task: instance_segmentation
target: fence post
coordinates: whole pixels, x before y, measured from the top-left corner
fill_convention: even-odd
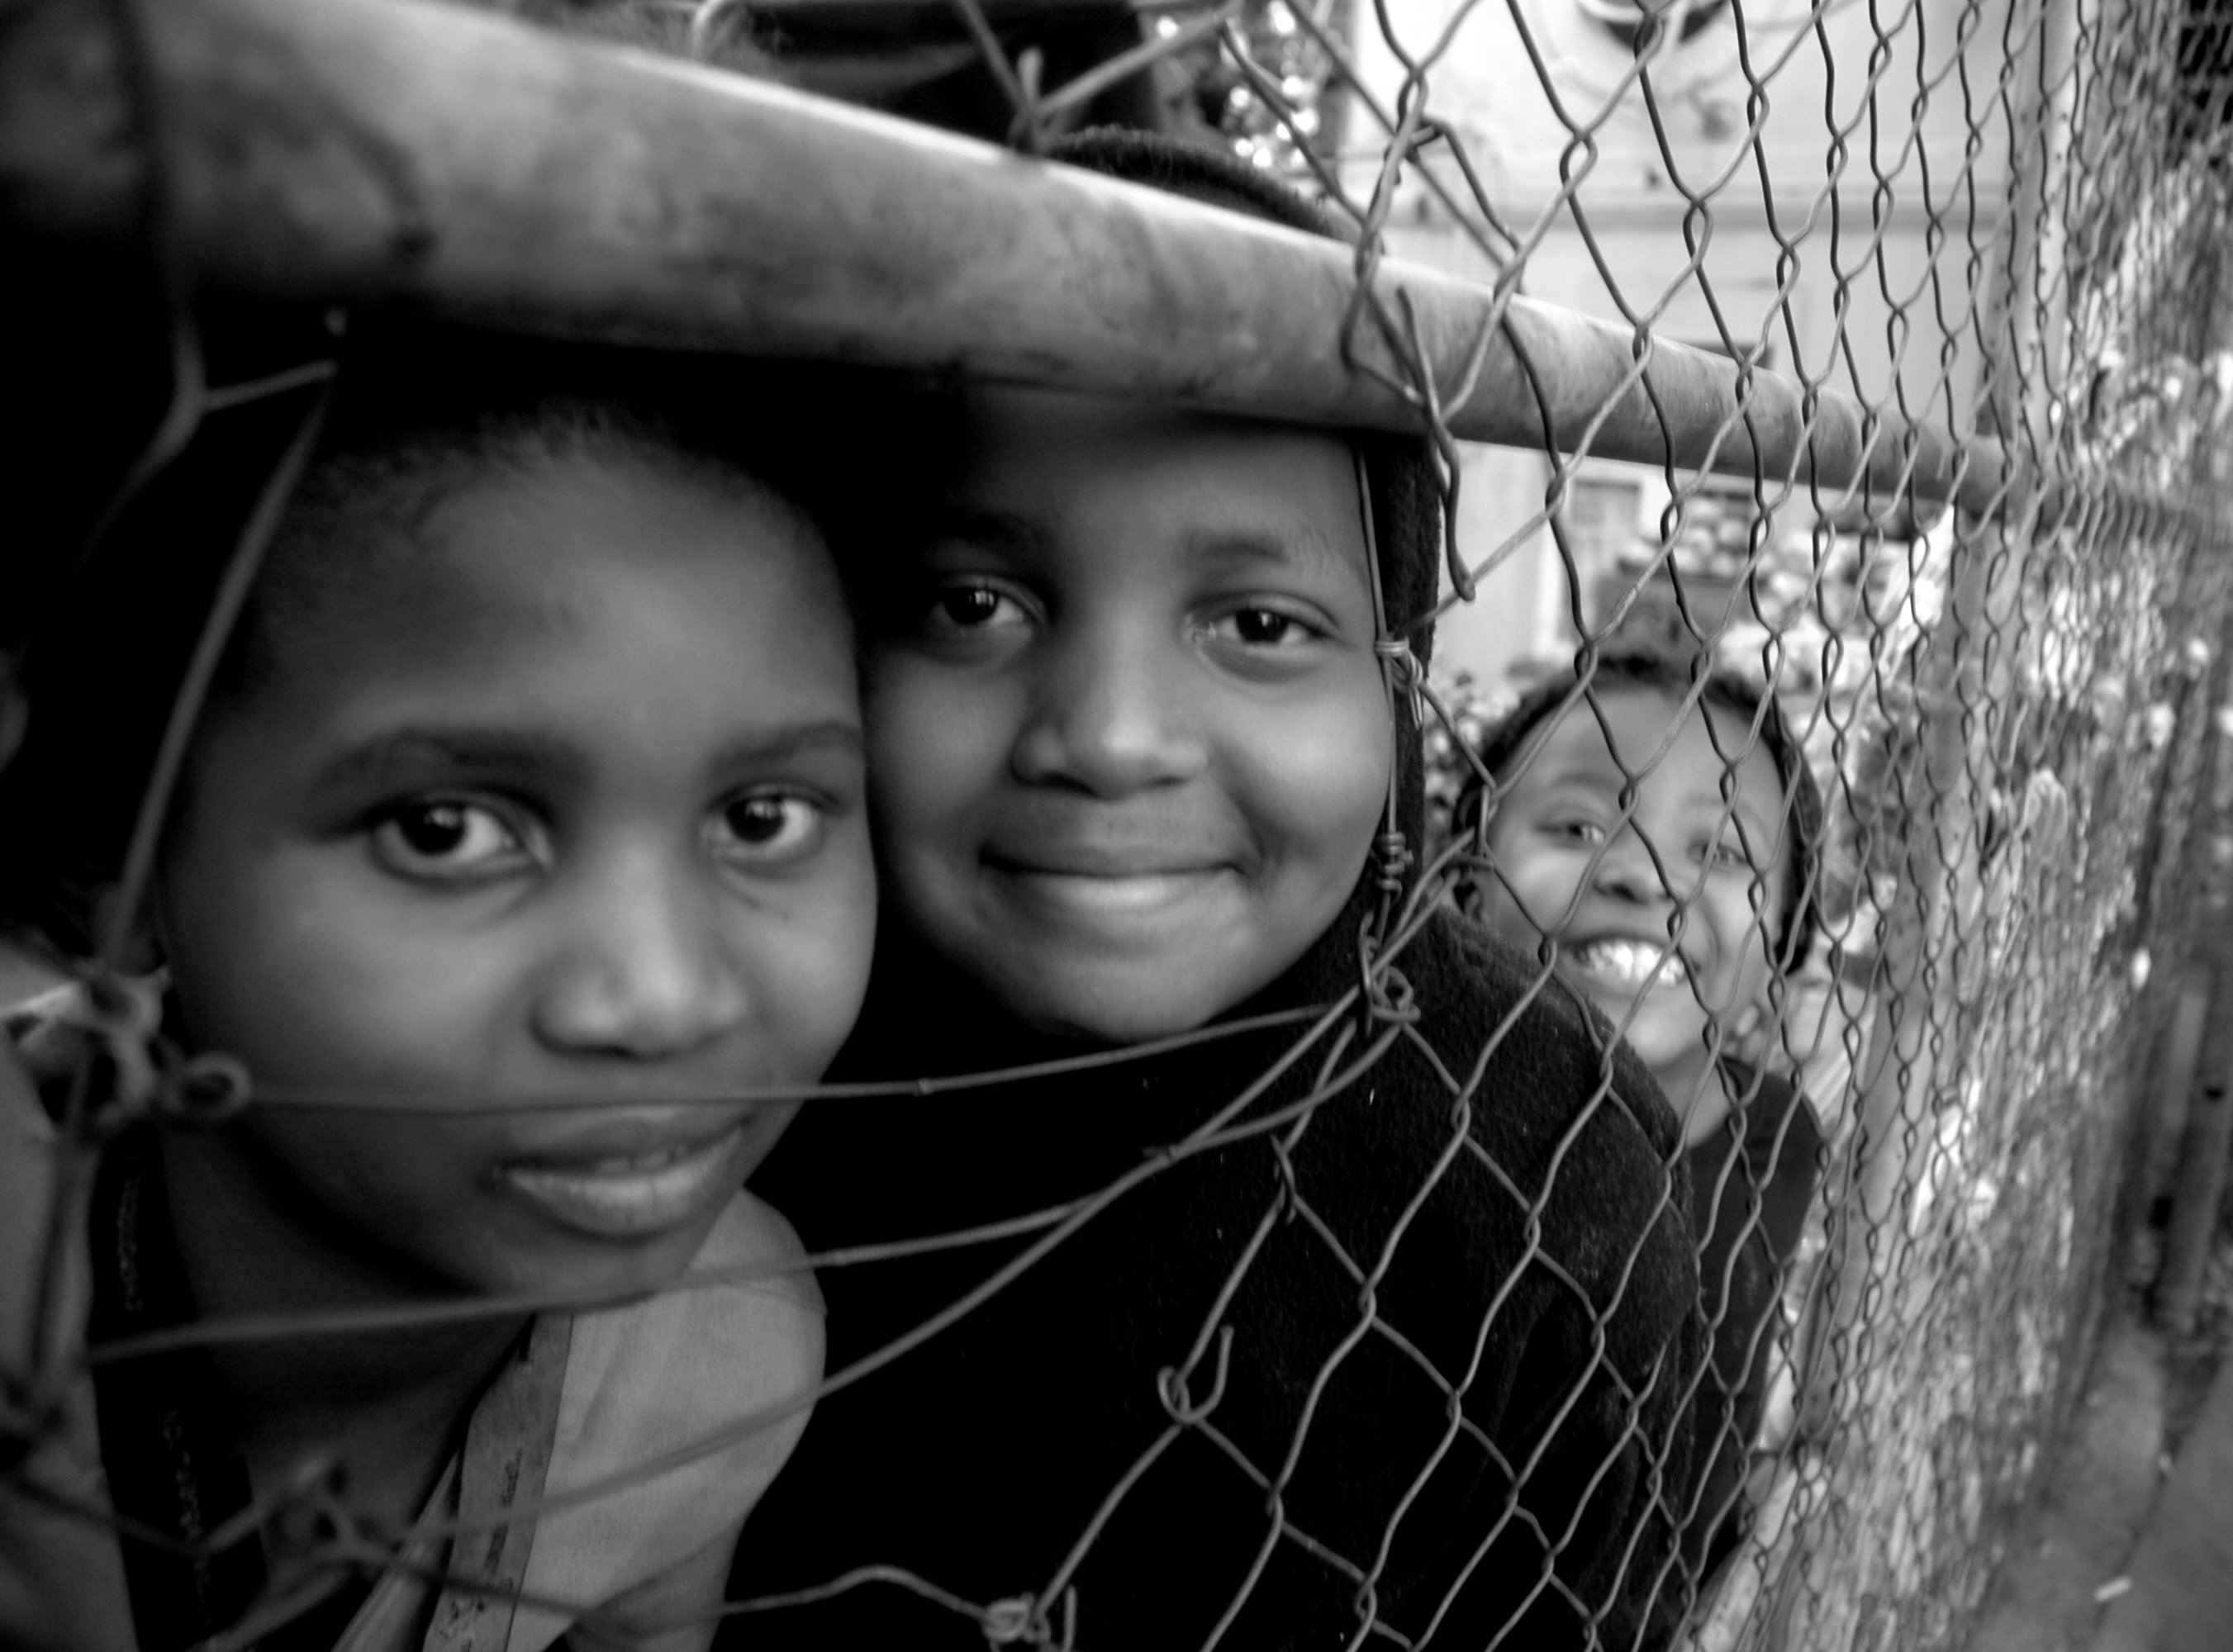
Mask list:
[[[2190,1334],[2194,1326],[2233,1148],[2233,951],[2215,933],[2210,940],[2210,1006],[2203,1050],[2187,1119],[2161,1268],[2153,1295],[2158,1323],[2176,1335]],[[2222,927],[2226,914],[2214,901],[2210,918]]]
[[[2233,700],[2214,708],[2207,791],[2197,803],[2207,811],[2207,836],[2195,860],[2204,867],[2199,963],[2209,1006],[2186,1118],[2163,1258],[2152,1296],[2157,1323],[2175,1335],[2189,1335],[2194,1327],[2233,1148],[2233,763],[2228,740],[2233,740]]]
[[[2210,1019],[2212,979],[2205,963],[2196,961],[2175,981],[2171,1005],[2156,1047],[2145,1101],[2148,1110],[2140,1168],[2139,1197],[2149,1207],[2173,1185],[2197,1081],[2205,1070],[2201,1065],[2203,1041]]]

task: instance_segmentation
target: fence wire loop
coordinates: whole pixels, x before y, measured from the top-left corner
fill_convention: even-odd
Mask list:
[[[1190,1398],[1188,1386],[1189,1372],[1173,1367],[1164,1368],[1156,1376],[1157,1395],[1174,1425],[1182,1428],[1195,1427],[1207,1421],[1221,1402],[1225,1391],[1230,1354],[1234,1333],[1231,1324],[1219,1326],[1215,1347],[1215,1361],[1210,1392],[1198,1404]]]

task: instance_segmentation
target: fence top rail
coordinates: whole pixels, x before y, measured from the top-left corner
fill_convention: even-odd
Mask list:
[[[957,371],[988,380],[1169,398],[1209,410],[1355,428],[1425,429],[1409,354],[1429,362],[1448,430],[1457,438],[1658,464],[1992,510],[2012,483],[2000,448],[1721,357],[1395,259],[1377,262],[1363,305],[1355,249],[784,88],[428,0],[178,0],[121,9],[101,0],[30,0],[0,14],[0,222],[14,231],[127,239],[142,232],[151,172],[159,167],[166,239],[193,284],[279,298],[390,304],[559,336]],[[133,105],[134,58],[144,68],[152,124]],[[134,16],[140,39],[120,42],[117,17]]]

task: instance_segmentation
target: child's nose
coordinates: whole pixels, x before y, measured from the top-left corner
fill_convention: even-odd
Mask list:
[[[686,869],[668,866],[655,850],[646,849],[614,855],[602,868],[586,868],[567,911],[566,933],[558,960],[541,985],[535,1006],[535,1031],[545,1046],[562,1052],[659,1059],[687,1055],[736,1028],[750,1009],[744,981],[713,921],[710,895]]]
[[[1188,665],[1176,650],[1159,649],[1151,637],[1116,635],[1083,640],[1050,657],[1032,715],[1014,750],[1013,768],[1019,778],[1029,784],[1070,785],[1106,799],[1194,777],[1208,766],[1208,751],[1197,707],[1189,701]]]
[[[1670,897],[1642,833],[1631,824],[1603,846],[1593,881],[1601,892],[1638,903],[1663,903]]]

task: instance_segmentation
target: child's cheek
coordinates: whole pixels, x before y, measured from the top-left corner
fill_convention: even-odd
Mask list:
[[[1377,670],[1353,671],[1341,688],[1279,717],[1264,719],[1249,730],[1247,745],[1255,814],[1264,836],[1322,865],[1344,898],[1364,865],[1384,816],[1392,756],[1392,732]]]
[[[1531,956],[1539,955],[1546,935],[1568,923],[1587,875],[1590,859],[1586,851],[1560,850],[1544,844],[1517,824],[1491,832],[1487,848],[1489,869],[1475,875],[1483,895],[1481,911],[1484,922],[1499,940]]]
[[[1479,885],[1482,892],[1481,918],[1491,934],[1509,946],[1532,955],[1537,954],[1542,940],[1541,927],[1524,904],[1524,888],[1518,889],[1507,881],[1511,875],[1501,859],[1495,870],[1481,877]]]
[[[294,946],[274,949],[262,959],[264,979],[249,983],[264,1011],[241,1005],[264,1047],[261,1066],[283,1082],[293,1077],[347,1091],[391,1088],[432,1099],[490,1086],[500,1074],[507,1048],[519,1039],[529,989],[514,949],[448,932],[446,927],[312,913]]]
[[[261,1165],[291,1186],[273,1191],[291,1195],[348,1248],[376,1261],[406,1260],[403,1272],[475,1293],[557,1292],[591,1297],[659,1287],[687,1265],[722,1207],[716,1202],[687,1225],[625,1247],[565,1232],[504,1194],[493,1171],[512,1143],[498,1119],[451,1116],[431,1111],[419,1114],[303,1115],[272,1113],[253,1122]],[[771,1128],[760,1148],[773,1145]]]
[[[837,824],[818,873],[743,914],[755,992],[765,1005],[758,1018],[769,1046],[748,1082],[811,1083],[819,1078],[850,1031],[866,992],[873,954],[877,907],[877,881],[864,813],[858,809]]]
[[[964,670],[904,648],[886,647],[871,654],[866,675],[863,707],[878,854],[891,876],[880,894],[918,926],[935,922],[929,904],[973,876],[982,834],[1013,784],[1010,764],[1027,709],[1015,680]]]
[[[921,691],[910,693],[903,686],[874,697],[869,703],[871,787],[882,803],[880,817],[889,830],[908,835],[934,831],[985,803],[1004,778],[1013,732],[1003,727],[992,697],[947,673],[928,670],[886,679],[919,683]]]
[[[431,947],[423,909],[356,901],[361,885],[325,855],[313,852],[263,861],[255,877],[206,879],[180,892],[171,961],[178,995],[195,1043],[238,1056],[249,1068],[255,1094],[244,1126],[264,1149],[257,1159],[282,1207],[320,1211],[328,1223],[464,1285],[486,1286],[519,1272],[504,1254],[508,1219],[491,1207],[493,1167],[522,1129],[517,1116],[455,1110],[494,1089],[503,1070],[507,1017],[517,1021],[521,986],[502,951],[452,933]]]

